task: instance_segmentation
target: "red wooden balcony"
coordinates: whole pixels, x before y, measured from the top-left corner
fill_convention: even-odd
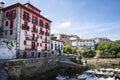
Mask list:
[[[30,31],[29,30],[29,26],[28,26],[24,24],[22,26],[23,31],[24,30]]]

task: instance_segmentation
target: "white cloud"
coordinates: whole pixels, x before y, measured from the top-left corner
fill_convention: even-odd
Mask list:
[[[71,22],[67,21],[65,22],[64,22],[58,25],[59,28],[67,28],[71,26]]]
[[[113,39],[114,38],[114,40],[119,38],[118,37],[118,36],[120,36],[119,32],[120,28],[120,22],[116,22],[106,23],[102,24],[104,23],[100,24],[88,23],[79,23],[72,21],[72,23],[69,21],[65,21],[67,22],[64,22],[60,24],[55,24],[51,27],[54,29],[50,31],[52,31],[52,33],[57,33],[72,34],[76,34],[80,36],[82,38],[98,37],[102,36],[103,37],[107,37]],[[118,35],[117,37],[115,37],[113,36]]]

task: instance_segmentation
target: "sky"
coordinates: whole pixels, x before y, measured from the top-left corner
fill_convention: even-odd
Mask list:
[[[106,37],[112,40],[120,40],[120,0],[30,0],[30,1],[30,3],[38,8],[42,11],[41,14],[42,15],[46,17],[52,21],[51,26],[51,33],[73,34],[78,35],[79,37],[84,39],[85,38],[102,37]],[[29,0],[3,0],[5,1],[5,6],[6,6],[19,2],[23,4],[29,1]]]

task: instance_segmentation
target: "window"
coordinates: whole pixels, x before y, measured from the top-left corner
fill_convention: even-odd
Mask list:
[[[40,28],[40,34],[42,34],[42,28]]]
[[[41,20],[40,18],[39,22],[39,26],[42,26],[43,28],[44,24],[43,20]]]
[[[47,50],[47,44],[45,44],[45,50]]]
[[[57,44],[55,42],[55,50],[57,50]]]
[[[6,18],[7,16],[11,19],[15,19],[16,15],[16,10],[11,10],[10,12],[6,13]]]
[[[24,11],[23,15],[23,19],[29,21],[30,21],[29,13],[28,13]]]
[[[5,31],[5,35],[7,35],[7,31]]]
[[[53,49],[53,43],[51,43],[51,49]]]
[[[41,53],[39,52],[38,52],[38,56],[39,58]]]
[[[49,24],[47,23],[45,23],[45,28],[48,29],[49,29]]]
[[[6,12],[6,17],[9,17],[9,12]]]
[[[10,35],[14,34],[13,33],[13,30],[10,30]]]
[[[5,26],[8,26],[8,21],[6,21],[5,24]]]
[[[32,52],[31,55],[31,57],[34,57],[34,52]]]
[[[32,22],[33,24],[37,24],[38,26],[38,18],[34,16],[32,16]]]

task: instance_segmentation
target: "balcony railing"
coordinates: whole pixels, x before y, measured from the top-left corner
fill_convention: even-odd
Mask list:
[[[37,33],[38,31],[38,29],[32,29],[32,33],[33,32]]]
[[[26,45],[25,48],[25,50],[36,50],[38,48],[34,45],[35,46],[30,45]]]
[[[37,37],[27,36],[26,35],[26,40],[32,40],[37,41]]]
[[[31,49],[31,45],[25,45],[26,50],[27,49]]]
[[[29,26],[28,26],[24,24],[22,24],[22,29],[24,30],[28,30],[29,32]]]

